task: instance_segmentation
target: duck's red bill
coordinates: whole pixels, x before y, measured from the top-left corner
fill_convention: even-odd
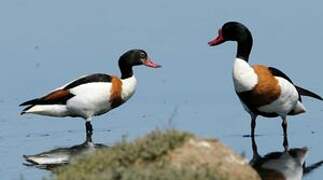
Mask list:
[[[155,63],[150,59],[146,59],[148,60],[145,60],[143,64],[148,67],[155,68],[159,68],[162,66],[160,65]]]
[[[208,42],[209,46],[215,46],[220,44],[224,42],[224,39],[222,34],[222,30],[220,28],[218,36],[212,40]]]

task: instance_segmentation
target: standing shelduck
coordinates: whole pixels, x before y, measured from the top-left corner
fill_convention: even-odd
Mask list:
[[[267,117],[275,117],[280,116],[282,119],[282,125],[284,133],[284,137],[287,137],[287,115],[296,115],[305,112],[305,108],[302,103],[301,96],[309,96],[321,100],[323,100],[320,96],[310,91],[295,85],[290,79],[289,77],[279,70],[275,68],[262,65],[249,65],[248,62],[249,57],[252,47],[253,40],[250,31],[242,24],[238,22],[229,22],[224,24],[218,33],[218,36],[213,40],[208,43],[211,46],[215,46],[227,41],[237,41],[237,52],[233,67],[233,79],[235,90],[244,108],[251,116],[251,136],[253,137],[256,124],[256,116],[261,115]]]
[[[154,63],[148,56],[144,50],[136,49],[126,51],[119,59],[119,66],[121,73],[121,78],[120,78],[106,74],[98,73],[84,76],[52,91],[48,94],[42,97],[27,101],[19,105],[22,106],[28,106],[22,110],[21,114],[25,114],[29,113],[57,117],[64,117],[68,116],[75,117],[80,117],[84,118],[86,122],[85,125],[87,134],[92,134],[92,128],[91,121],[94,115],[95,116],[103,114],[119,106],[125,102],[134,94],[136,86],[136,79],[133,73],[133,66],[144,65],[153,68],[157,68],[161,66]]]

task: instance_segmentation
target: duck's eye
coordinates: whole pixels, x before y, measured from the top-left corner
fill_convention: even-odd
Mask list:
[[[146,56],[146,54],[144,53],[140,53],[140,58],[145,58]]]

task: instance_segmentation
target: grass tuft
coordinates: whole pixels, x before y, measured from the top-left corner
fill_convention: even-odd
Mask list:
[[[244,180],[259,179],[255,172],[247,165],[240,164],[244,162],[240,156],[235,156],[232,151],[216,140],[201,140],[186,132],[180,132],[172,129],[164,131],[156,130],[143,137],[131,142],[124,139],[120,142],[107,149],[99,150],[95,153],[77,160],[70,165],[56,169],[53,176],[50,178],[61,180],[157,180],[193,180],[197,179],[210,180]]]
[[[163,132],[159,130],[155,130],[147,135],[143,138],[138,139],[133,142],[128,142],[124,139],[107,150],[98,150],[95,154],[77,161],[66,167],[60,168],[55,171],[56,177],[54,177],[61,180],[74,179],[140,179],[144,177],[150,177],[147,179],[154,179],[153,176],[157,174],[170,173],[169,176],[175,176],[180,172],[178,172],[172,168],[165,168],[167,163],[165,158],[163,158],[168,152],[180,146],[189,138],[193,137],[192,134],[181,132],[174,130],[167,130]],[[189,170],[185,173],[191,173]]]

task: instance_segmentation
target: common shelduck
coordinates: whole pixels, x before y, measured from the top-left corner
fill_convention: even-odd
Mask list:
[[[21,114],[25,114],[30,113],[49,116],[60,117],[64,117],[68,116],[75,117],[80,117],[85,119],[86,132],[92,134],[92,128],[91,121],[94,115],[95,116],[103,114],[119,106],[125,102],[134,94],[136,86],[136,79],[133,72],[133,66],[144,65],[153,68],[157,68],[161,66],[152,61],[144,50],[138,49],[134,49],[126,52],[119,58],[119,66],[121,73],[121,78],[107,74],[99,73],[83,76],[52,91],[48,94],[39,98],[33,99],[20,104],[20,106],[28,106],[22,110]]]
[[[254,131],[256,124],[256,116],[261,115],[267,117],[275,117],[279,116],[283,119],[282,124],[284,136],[287,136],[287,115],[294,115],[306,112],[302,103],[301,96],[308,96],[322,100],[323,100],[320,96],[310,91],[295,85],[288,76],[281,71],[275,68],[262,65],[248,65],[249,56],[252,48],[253,39],[251,34],[247,27],[238,22],[226,22],[218,32],[218,36],[207,44],[211,46],[215,46],[228,41],[237,41],[237,52],[233,67],[233,79],[235,90],[244,108],[251,116],[251,136],[254,136]]]

